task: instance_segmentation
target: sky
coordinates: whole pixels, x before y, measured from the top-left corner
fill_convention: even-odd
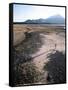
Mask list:
[[[42,18],[45,19],[51,16],[58,15],[60,15],[65,18],[65,8],[63,7],[53,7],[49,6],[51,7],[47,6],[38,6],[26,5],[14,4],[13,7],[13,22],[23,22],[29,19],[32,19],[30,20],[34,19],[38,19]]]

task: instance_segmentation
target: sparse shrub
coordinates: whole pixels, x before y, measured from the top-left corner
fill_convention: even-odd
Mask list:
[[[51,79],[54,81],[52,82],[57,84],[58,82],[58,84],[61,83],[65,83],[66,81],[66,72],[65,59],[65,54],[61,53],[63,52],[56,51],[53,55],[52,52],[48,57],[50,61],[44,66],[44,70],[47,70],[49,72],[49,76],[51,76]]]
[[[19,64],[19,65],[16,71],[16,82],[15,80],[16,85],[18,85],[23,84],[21,85],[26,84],[31,84],[29,83],[33,84],[31,83],[36,83],[40,81],[40,77],[41,73],[37,70],[35,65],[31,62],[25,62],[27,63]]]

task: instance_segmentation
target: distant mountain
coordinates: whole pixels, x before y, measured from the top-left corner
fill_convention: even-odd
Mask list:
[[[40,19],[31,20],[29,19],[24,22],[20,22],[18,23],[31,24],[64,24],[65,23],[65,19],[61,16],[59,15],[55,15],[53,16],[48,17],[50,18],[44,19],[40,18]]]
[[[65,20],[62,16],[58,15],[54,15],[56,16],[52,16],[46,19],[46,22],[49,23],[53,23],[60,24],[64,24],[65,22]]]
[[[45,23],[45,20],[47,19],[41,19],[43,18],[39,19],[31,20],[27,20],[23,23],[39,23],[37,24],[41,23]]]

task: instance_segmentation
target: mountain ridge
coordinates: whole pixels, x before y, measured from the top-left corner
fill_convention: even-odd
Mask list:
[[[63,18],[61,15],[53,15],[55,16],[51,16],[45,19],[41,18],[37,19],[31,19],[33,20],[29,19],[23,22],[17,22],[17,23],[30,24],[64,24],[65,22],[64,16]]]

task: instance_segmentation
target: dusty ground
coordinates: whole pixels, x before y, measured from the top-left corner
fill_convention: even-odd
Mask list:
[[[65,32],[63,27],[49,27],[41,26],[43,27],[39,26],[34,26],[32,27],[28,25],[28,27],[25,26],[27,25],[21,25],[21,27],[17,26],[14,26],[14,45],[20,44],[20,43],[24,41],[26,37],[24,33],[25,31],[32,32],[32,38],[30,41],[30,37],[31,38],[30,36],[28,40],[27,38],[27,43],[25,40],[25,44],[22,44],[16,47],[16,49],[22,52],[22,50],[26,50],[27,51],[28,49],[28,53],[26,52],[24,52],[28,54],[29,52],[29,50],[33,50],[35,46],[33,45],[35,44],[37,44],[36,46],[40,46],[38,45],[39,43],[40,42],[33,42],[34,41],[37,41],[35,40],[39,38],[37,37],[38,38],[34,37],[33,36],[33,32],[40,32],[39,35],[39,36],[41,39],[42,42],[43,40],[43,44],[41,44],[41,46],[39,48],[37,47],[39,49],[35,51],[37,52],[31,53],[30,52],[30,56],[33,58],[32,61],[36,66],[38,71],[44,73],[43,76],[44,79],[45,77],[45,80],[39,80],[41,81],[37,83],[39,84],[43,84],[41,83],[46,84],[48,84],[49,80],[48,82],[47,79],[49,71],[45,70],[44,72],[44,69],[43,69],[45,65],[49,62],[50,62],[50,58],[49,60],[48,55],[53,54],[54,54],[58,51],[59,52],[63,52],[61,53],[65,54]],[[32,39],[33,41],[32,42],[33,44],[31,47],[31,41]],[[52,82],[53,81],[49,82],[52,83]],[[23,47],[24,49],[21,48]]]

